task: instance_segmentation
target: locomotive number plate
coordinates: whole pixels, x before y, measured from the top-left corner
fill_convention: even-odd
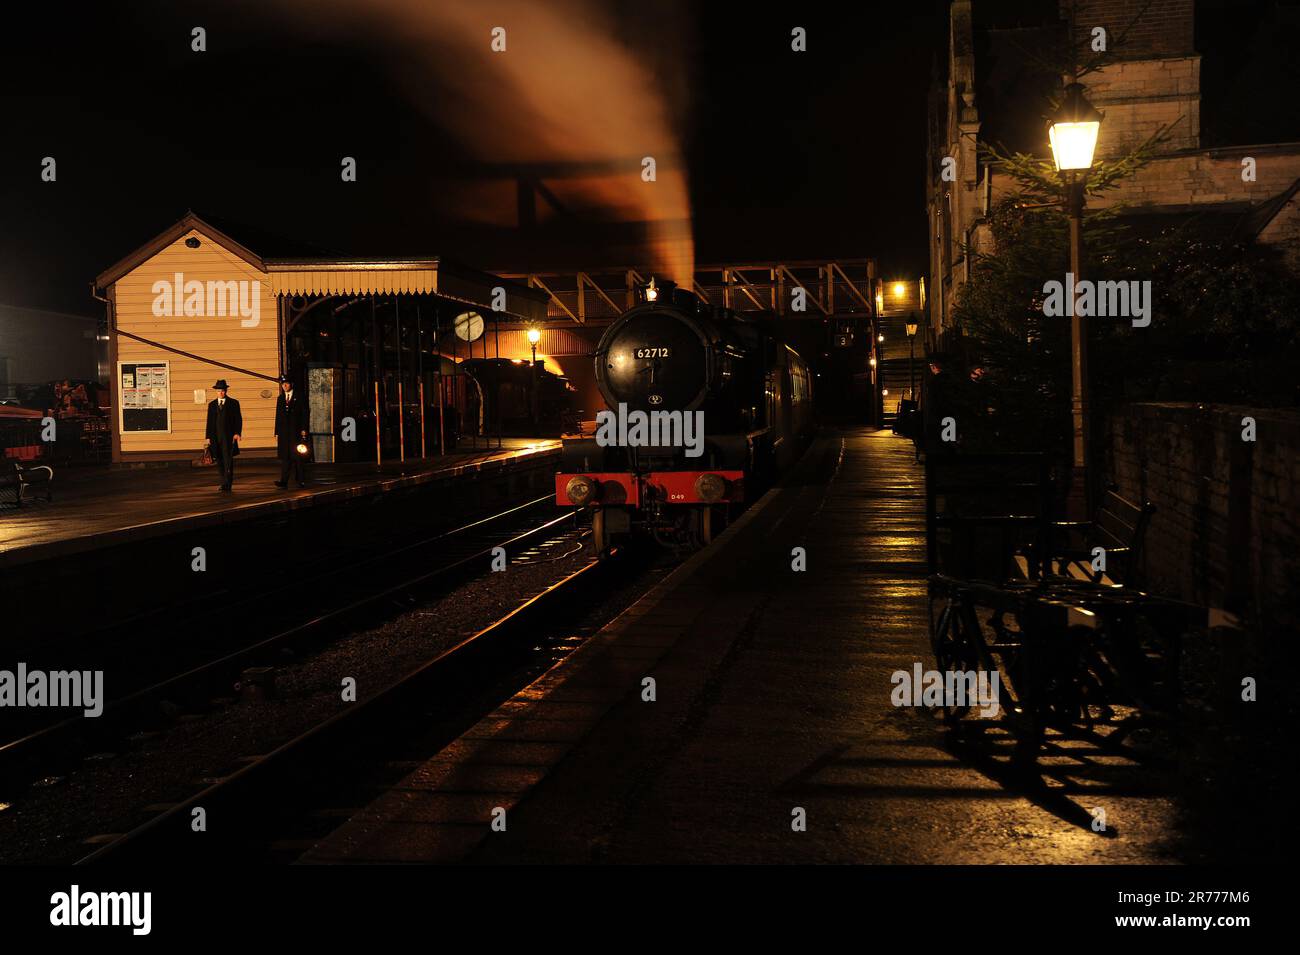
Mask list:
[[[634,350],[634,359],[643,359],[662,358],[666,359],[671,357],[671,349],[667,346],[660,346],[656,347],[639,347]]]

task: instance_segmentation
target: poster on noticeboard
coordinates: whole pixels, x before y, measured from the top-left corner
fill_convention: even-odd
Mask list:
[[[119,419],[121,432],[170,432],[169,361],[143,363],[119,363]]]

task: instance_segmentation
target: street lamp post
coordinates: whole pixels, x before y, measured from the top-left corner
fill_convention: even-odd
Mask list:
[[[918,328],[918,322],[912,321],[906,322],[906,332],[909,342],[909,390],[908,395],[910,400],[915,401],[914,382],[914,343]]]
[[[535,436],[539,430],[539,408],[536,364],[537,360],[537,345],[540,340],[540,330],[531,327],[526,334],[531,347],[532,359],[530,366],[530,388],[531,396],[530,407],[532,423],[532,429]]]
[[[1081,84],[1073,82],[1066,86],[1061,104],[1049,127],[1049,139],[1056,169],[1065,174],[1067,215],[1069,223],[1071,288],[1077,288],[1081,278],[1082,238],[1081,230],[1085,196],[1087,170],[1091,168],[1102,115],[1087,101]],[[1069,509],[1074,519],[1086,519],[1089,512],[1089,391],[1086,326],[1083,318],[1071,302],[1072,407],[1072,475]]]

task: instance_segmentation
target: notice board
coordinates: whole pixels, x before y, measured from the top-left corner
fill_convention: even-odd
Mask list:
[[[118,364],[118,378],[120,402],[120,423],[122,432],[170,432],[169,361],[152,361],[148,362]]]

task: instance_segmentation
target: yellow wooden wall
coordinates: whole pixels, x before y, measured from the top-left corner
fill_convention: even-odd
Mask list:
[[[204,234],[192,230],[115,283],[117,328],[201,356],[276,378],[279,373],[279,340],[276,304],[269,277]],[[278,387],[275,383],[117,336],[117,362],[169,361],[171,433],[129,432],[121,433],[121,453],[164,452],[180,457],[197,455],[202,447],[206,418],[206,402],[217,396],[210,386],[220,377],[230,384],[230,395],[240,401],[244,422],[242,449],[274,448],[274,407]],[[185,281],[237,281],[260,282],[260,321],[256,327],[242,327],[237,300],[231,314],[223,316],[184,316],[182,295],[177,313],[169,317],[154,317],[155,281],[173,282],[176,272],[183,272]],[[202,243],[196,250],[186,247],[185,240],[192,235]],[[204,390],[204,403],[195,403],[193,390]],[[120,427],[115,407],[114,427]],[[117,365],[110,372],[117,378]]]

